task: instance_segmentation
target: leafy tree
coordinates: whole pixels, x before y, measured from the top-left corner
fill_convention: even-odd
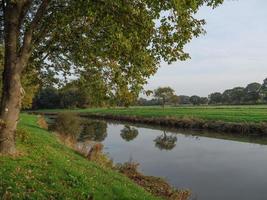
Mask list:
[[[223,103],[230,104],[232,103],[232,90],[230,89],[228,89],[224,91],[222,95],[222,99]]]
[[[138,98],[137,103],[137,105],[141,106],[145,106],[148,105],[148,100],[144,98],[140,97],[142,98]]]
[[[248,103],[252,103],[253,104],[257,103],[258,100],[260,100],[260,92],[261,84],[254,82],[256,83],[252,83],[248,84],[244,91],[245,92],[244,101],[244,102]]]
[[[223,102],[227,104],[240,104],[244,102],[245,94],[245,88],[241,87],[236,87],[232,89],[225,90],[222,95]]]
[[[200,105],[201,103],[201,97],[197,96],[198,95],[194,95],[190,97],[190,102],[194,105]]]
[[[81,103],[81,94],[79,90],[79,88],[72,86],[74,87],[67,88],[63,88],[63,89],[59,91],[60,100],[60,104],[59,107],[64,108],[76,108],[80,107]]]
[[[74,81],[74,83],[75,87],[79,89],[80,93],[80,97],[82,101],[80,106],[83,107],[93,107],[91,106],[97,107],[101,107],[110,104],[109,100],[114,96],[112,93],[113,90],[110,87],[110,83],[105,81],[107,80],[105,78],[97,69],[94,68],[90,69],[89,71],[89,69],[85,72],[83,72],[79,79],[80,80]]]
[[[200,104],[203,104],[204,105],[208,104],[208,100],[209,101],[207,97],[201,97],[200,100]]]
[[[190,97],[189,96],[181,95],[179,97],[180,100],[180,104],[190,104]]]
[[[267,102],[267,77],[265,80],[264,78],[263,84],[261,86],[260,91],[260,95],[263,101],[266,102]]]
[[[243,102],[245,94],[245,88],[241,87],[236,87],[232,89],[231,94],[232,94],[231,98],[233,103],[236,104],[241,104]]]
[[[212,104],[218,104],[222,103],[223,99],[222,98],[222,94],[218,92],[214,92],[216,93],[211,93],[209,96],[209,103]]]
[[[168,100],[170,100],[170,99],[174,94],[174,90],[172,88],[168,87],[161,87],[157,88],[154,92],[154,96],[160,100],[161,100],[163,108],[164,108],[165,105]]]
[[[65,85],[60,89],[60,93],[62,94],[62,102],[63,104],[65,100],[65,106],[64,104],[63,107],[78,107],[82,108],[89,107],[100,107],[108,105],[110,102],[109,103],[110,98],[114,96],[108,87],[109,87],[108,83],[105,83],[104,79],[98,72],[93,69],[88,73],[84,73],[84,71],[78,79],[70,82]],[[64,96],[66,96],[66,97],[64,101]],[[74,96],[69,96],[69,95],[73,95]]]
[[[49,87],[41,89],[37,95],[34,100],[34,104],[33,106],[34,108],[43,109],[48,109],[59,108],[60,106],[60,96],[57,89],[53,87]]]
[[[160,103],[159,99],[154,98],[150,100],[142,98],[139,98],[137,102],[138,105],[143,106],[150,106],[157,105],[161,105],[161,101]]]
[[[126,87],[119,88],[121,89],[117,91],[114,96],[116,103],[119,106],[123,106],[128,107],[136,102],[138,97],[138,93],[137,93],[133,91],[127,90],[129,89],[125,86]]]
[[[161,60],[170,63],[179,59],[184,60],[190,56],[182,48],[194,37],[204,32],[203,28],[204,20],[195,18],[197,12],[201,5],[216,6],[224,0],[188,0],[184,1],[176,0],[145,0],[135,1],[113,0],[97,1],[89,0],[2,0],[0,8],[1,43],[5,45],[5,58],[3,78],[3,92],[1,104],[1,118],[6,125],[1,129],[0,140],[0,152],[6,154],[15,153],[15,129],[19,115],[22,96],[22,86],[21,81],[22,73],[30,63],[40,75],[44,71],[58,73],[68,76],[74,71],[78,73],[96,67],[110,84],[109,88],[113,91],[122,87],[135,92],[141,89],[147,78],[155,73]]]

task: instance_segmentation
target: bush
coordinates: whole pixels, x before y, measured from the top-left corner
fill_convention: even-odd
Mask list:
[[[65,112],[67,113],[59,113],[54,123],[51,128],[52,130],[57,132],[61,134],[61,135],[70,136],[74,138],[78,138],[76,137],[80,134],[82,126],[81,123],[81,119],[74,113],[69,113]]]

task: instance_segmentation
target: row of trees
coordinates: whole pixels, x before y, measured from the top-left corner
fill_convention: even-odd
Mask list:
[[[208,104],[209,100],[207,97],[200,97],[196,95],[191,96],[179,95],[181,96],[176,95],[173,89],[169,87],[160,87],[155,90],[154,89],[153,96],[155,97],[150,100],[148,100],[144,98],[139,98],[137,102],[138,105],[148,106],[157,105],[162,105],[163,107],[167,104],[168,105],[173,105],[177,106],[179,104],[190,104],[197,105],[204,104]]]
[[[138,96],[138,92],[126,90],[128,89],[118,88],[112,91],[108,88],[109,86],[100,79],[95,79],[91,77],[84,78],[83,76],[78,79],[70,82],[66,84],[64,84],[60,87],[51,85],[46,85],[45,87],[41,87],[39,91],[36,94],[32,102],[32,109],[42,109],[65,108],[82,108],[97,107],[120,106],[129,106],[137,100]]]
[[[33,100],[32,107],[34,109],[43,109],[66,108],[78,108],[99,107],[103,107],[112,104],[111,100],[103,93],[99,91],[96,91],[93,95],[92,92],[89,88],[81,88],[76,86],[78,85],[74,84],[69,84],[61,88],[58,88],[51,86],[46,87],[41,89],[37,94]]]
[[[143,98],[139,98],[137,102],[138,105],[150,106],[155,105],[161,105],[164,107],[167,103],[167,105],[190,104],[195,105],[218,104],[229,104],[233,105],[244,104],[262,104],[267,103],[267,77],[262,84],[254,82],[249,84],[245,87],[236,87],[232,89],[226,89],[223,93],[217,92],[212,93],[207,97],[202,97],[195,95],[191,96],[181,95],[176,95],[173,89],[169,87],[160,87],[153,91],[153,98],[150,100]]]
[[[96,107],[119,106],[128,106],[136,104],[145,106],[162,105],[163,107],[167,104],[176,106],[180,104],[202,105],[213,104],[252,104],[267,103],[267,79],[264,80],[262,84],[256,83],[251,83],[244,87],[236,87],[232,89],[226,89],[223,93],[215,92],[206,97],[202,97],[195,95],[191,96],[181,95],[176,95],[174,90],[169,87],[160,87],[153,91],[147,91],[148,95],[153,94],[153,98],[149,100],[144,98],[139,98],[137,101],[138,94],[126,92],[122,93],[109,93],[104,83],[98,82],[94,82],[93,80],[82,82],[80,78],[59,88],[56,88],[52,86],[47,86],[39,90],[39,91],[33,100],[32,99],[35,87],[25,96],[29,96],[22,102],[25,109],[31,107],[35,109],[54,108],[81,108]]]
[[[254,104],[267,103],[267,77],[263,82],[262,84],[254,82],[249,84],[245,87],[236,87],[232,89],[228,89],[223,92],[224,93],[216,92],[209,95],[209,103],[212,104]]]

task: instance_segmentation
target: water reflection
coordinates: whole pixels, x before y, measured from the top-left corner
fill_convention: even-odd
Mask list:
[[[79,140],[82,141],[89,140],[93,141],[100,142],[104,141],[107,136],[107,123],[103,121],[96,121],[86,120],[83,124],[83,128],[81,133],[80,136]]]
[[[267,166],[267,137],[260,137],[246,136],[238,134],[225,134],[203,131],[193,131],[155,126],[141,125],[128,123],[108,122],[84,119],[83,130],[81,134],[81,142],[86,147],[90,145],[88,141],[93,140],[101,141],[105,147],[104,150],[115,163],[123,163],[134,159],[134,161],[140,163],[140,171],[146,175],[164,177],[173,187],[189,189],[192,191],[192,199],[205,200],[234,200],[238,199],[247,200],[262,200],[267,199],[267,190],[266,192],[267,178],[266,172]],[[177,143],[179,137],[179,146]]]
[[[167,133],[164,129],[163,133],[164,134],[159,136],[153,141],[155,142],[155,146],[161,150],[172,150],[176,145],[177,139],[176,135],[172,134],[171,135],[167,135]]]
[[[121,131],[120,135],[122,139],[128,142],[133,140],[137,137],[139,133],[137,129],[132,127],[128,125],[125,125],[123,129]]]

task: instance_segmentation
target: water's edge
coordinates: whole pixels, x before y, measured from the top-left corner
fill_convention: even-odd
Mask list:
[[[156,118],[151,117],[129,116],[116,115],[108,114],[84,113],[77,113],[79,116],[97,119],[104,119],[120,121],[153,125],[164,127],[168,127],[172,128],[194,130],[203,130],[212,131],[220,133],[228,133],[240,135],[255,136],[267,136],[267,123],[255,123],[249,122],[251,123],[244,122],[240,123],[234,122],[214,121],[210,121],[199,119],[189,119],[165,117],[154,117]],[[50,112],[30,111],[29,114],[34,114],[56,116],[59,112]]]

